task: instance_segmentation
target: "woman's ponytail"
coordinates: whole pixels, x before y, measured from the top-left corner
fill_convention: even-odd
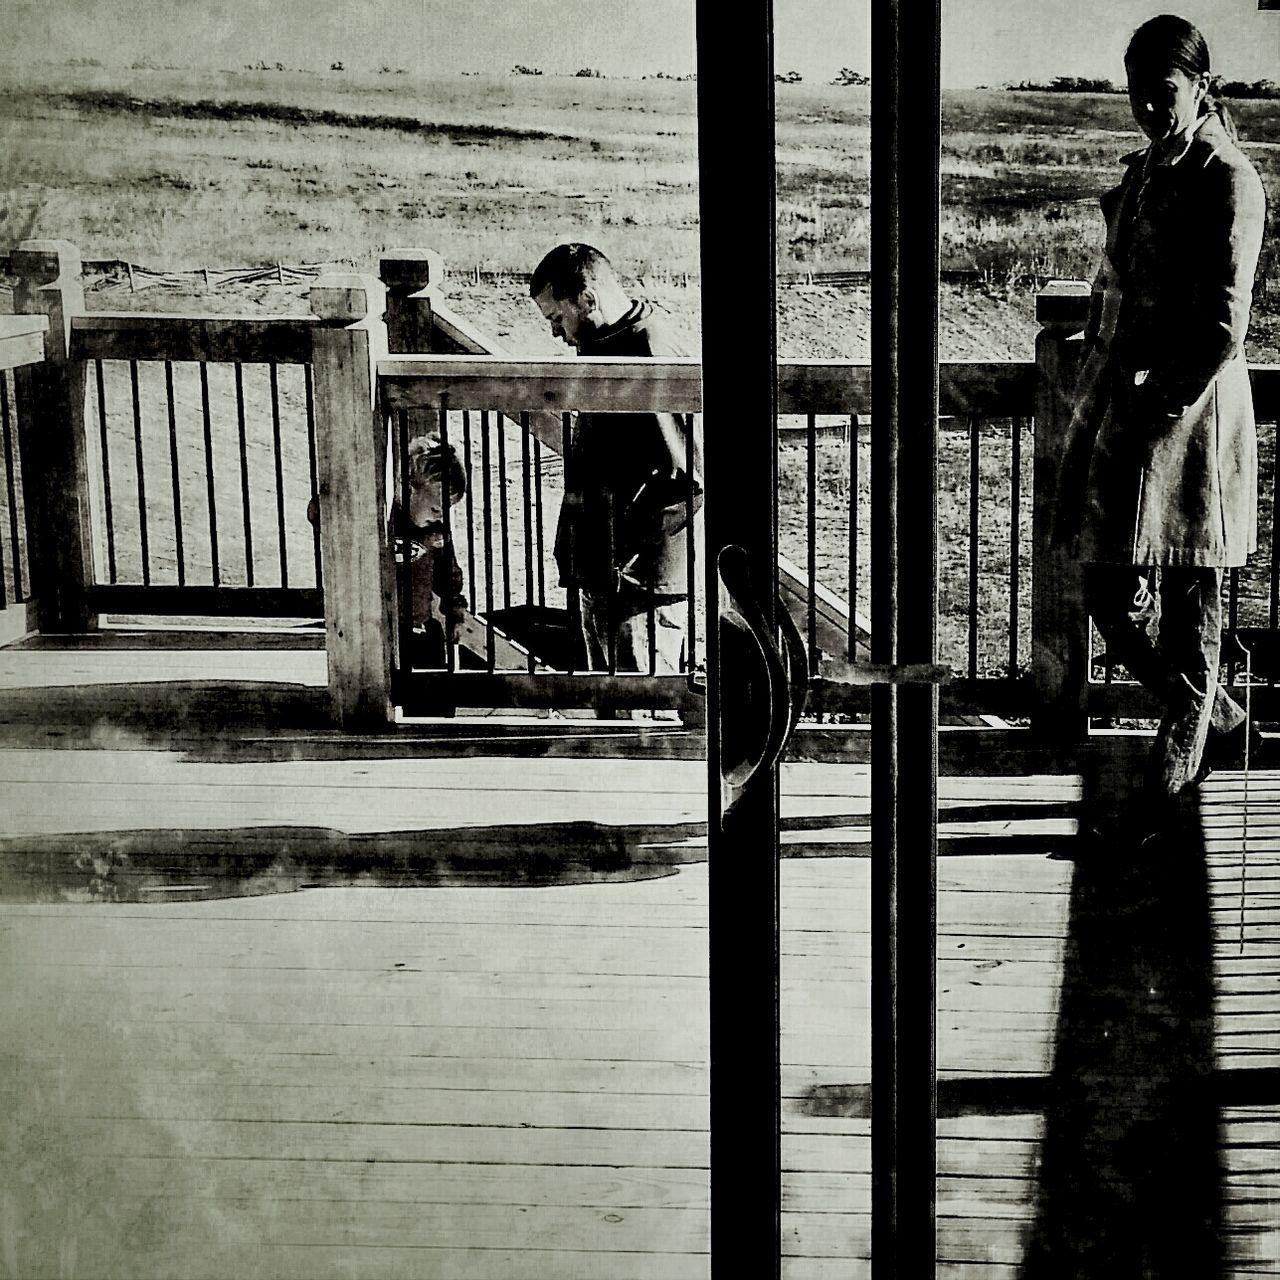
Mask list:
[[[1220,77],[1213,77],[1201,103],[1201,115],[1213,114],[1217,116],[1228,137],[1234,141],[1238,140],[1238,131],[1233,117],[1226,103],[1218,96],[1222,82]]]

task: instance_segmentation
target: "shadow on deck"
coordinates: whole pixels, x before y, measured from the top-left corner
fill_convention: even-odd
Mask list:
[[[7,836],[0,843],[0,952],[13,979],[0,997],[6,1039],[4,1147],[17,1154],[0,1181],[15,1218],[5,1263],[14,1274],[119,1277],[340,1277],[704,1278],[707,1272],[706,856],[701,738],[655,724],[417,724],[365,739],[326,729],[323,688],[286,653],[293,680],[236,680],[212,663],[209,678],[88,683],[64,657],[0,690],[0,764]],[[1280,1256],[1280,851],[1280,792],[1273,773],[1214,775],[1176,829],[1143,853],[1078,840],[1078,780],[1048,777],[943,778],[938,901],[939,1274],[952,1280],[1271,1275]],[[783,770],[782,942],[784,1273],[788,1280],[865,1275],[869,1246],[869,825],[866,769],[845,764],[790,763]],[[623,741],[637,758],[601,758],[601,747]]]

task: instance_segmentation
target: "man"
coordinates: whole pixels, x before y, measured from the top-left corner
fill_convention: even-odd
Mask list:
[[[579,413],[566,465],[565,493],[554,543],[561,585],[580,592],[582,627],[590,669],[679,673],[686,654],[688,515],[701,507],[700,452],[695,438],[691,458],[689,429],[680,417],[661,413]],[[559,244],[537,265],[529,291],[555,336],[584,356],[667,358],[686,355],[650,302],[627,295],[604,253],[584,243]]]

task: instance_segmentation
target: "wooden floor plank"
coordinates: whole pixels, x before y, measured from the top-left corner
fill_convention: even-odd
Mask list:
[[[271,864],[286,837],[411,853],[480,827],[480,839],[555,843],[568,820],[621,833],[638,867],[652,848],[685,850],[689,862],[631,882],[433,888],[344,887],[192,901],[0,903],[0,969],[20,976],[0,990],[0,1132],[30,1179],[17,1199],[35,1241],[71,1280],[92,1271],[138,1280],[178,1275],[255,1280],[326,1277],[590,1280],[707,1275],[708,1149],[703,767],[699,761],[335,760],[220,765],[174,752],[0,750],[0,817],[12,856],[72,857],[110,858],[128,841],[174,873],[216,877],[228,846]],[[782,859],[783,1161],[788,1280],[862,1276],[869,1243],[868,778],[861,766],[784,766],[785,851],[850,854]],[[1051,1070],[1075,864],[1049,854],[1072,836],[1078,779],[943,779],[943,830],[960,839],[939,862],[939,1065],[945,1083],[1020,1080],[1040,1099]],[[1280,1065],[1279,790],[1251,781],[1244,952],[1238,950],[1241,780],[1216,774],[1206,799],[1219,1065],[1239,1071]],[[1002,1280],[1015,1275],[1033,1210],[1044,1115],[1033,1111],[945,1115],[938,1127],[940,1276]],[[1222,1156],[1235,1274],[1262,1273],[1278,1253],[1271,1213],[1280,1188],[1280,1129],[1274,1109],[1257,1104],[1224,1115]],[[41,673],[0,658],[0,679],[72,683],[121,659],[94,655],[48,661]],[[83,1192],[39,1211],[34,1184]],[[1042,850],[992,853],[1017,834],[1043,836]],[[181,652],[152,669],[178,680],[193,668]],[[49,780],[66,777],[54,807]]]

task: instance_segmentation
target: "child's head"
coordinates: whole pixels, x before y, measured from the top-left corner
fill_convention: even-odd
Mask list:
[[[444,517],[444,478],[449,462],[449,453],[436,437],[423,435],[410,440],[408,444],[408,476],[410,488],[410,519],[420,527],[442,522]],[[457,502],[463,495],[463,485],[451,475],[450,504]]]

